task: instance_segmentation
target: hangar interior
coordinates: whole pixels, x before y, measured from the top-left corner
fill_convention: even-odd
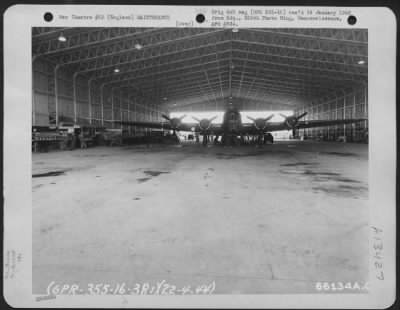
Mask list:
[[[107,128],[122,128],[134,136],[150,134],[151,129],[113,124],[111,120],[138,121],[163,121],[161,114],[176,111],[221,111],[231,104],[242,110],[263,111],[292,110],[296,113],[309,112],[304,120],[367,118],[368,108],[367,84],[368,72],[368,58],[367,31],[362,29],[248,29],[169,28],[50,28],[32,28],[33,62],[33,106],[32,121],[34,126],[57,125],[61,120],[83,125],[103,126]],[[337,140],[337,136],[346,136],[348,141],[362,141],[368,134],[368,126],[366,121],[355,124],[305,129],[299,134],[310,136],[324,135],[326,140]]]
[[[125,284],[131,294],[152,294],[159,283],[167,294],[236,294],[317,293],[327,283],[345,287],[346,293],[365,293],[369,277],[369,214],[368,143],[363,143],[368,135],[368,32],[362,29],[297,29],[117,28],[49,28],[32,28],[32,112],[33,127],[53,128],[65,123],[102,130],[120,130],[133,137],[146,137],[154,134],[153,129],[115,124],[112,120],[163,122],[162,114],[174,112],[207,111],[222,111],[232,106],[244,111],[266,111],[293,110],[297,115],[308,112],[303,120],[365,119],[356,123],[298,130],[301,137],[323,135],[325,141],[294,139],[256,147],[249,145],[203,147],[193,141],[171,144],[134,144],[117,147],[101,146],[67,152],[32,152],[33,292],[46,295],[50,284],[65,285],[67,292],[74,283],[82,288],[95,284],[106,283],[115,288]],[[345,136],[347,143],[337,143],[340,136]]]

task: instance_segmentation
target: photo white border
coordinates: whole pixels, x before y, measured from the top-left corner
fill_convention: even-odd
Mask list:
[[[15,276],[4,278],[4,297],[8,304],[15,307],[97,307],[186,308],[190,307],[203,308],[370,308],[387,308],[394,302],[396,293],[395,277],[396,249],[396,100],[396,17],[389,8],[343,8],[333,7],[332,10],[349,9],[358,20],[355,26],[349,26],[345,17],[339,22],[323,23],[319,21],[296,22],[276,21],[271,22],[241,21],[238,27],[295,28],[368,28],[369,169],[370,203],[370,294],[288,294],[242,295],[178,296],[78,296],[57,295],[55,299],[36,301],[37,295],[32,295],[32,195],[31,138],[32,72],[31,35],[32,27],[176,27],[176,20],[192,22],[193,27],[211,27],[208,22],[197,24],[194,17],[201,12],[206,14],[216,7],[208,6],[118,6],[94,5],[15,5],[7,9],[4,15],[4,183],[4,238],[3,261],[7,263],[7,253],[21,254],[22,260],[15,265]],[[171,19],[158,21],[142,20],[98,21],[92,20],[59,20],[58,15],[127,14],[169,14]],[[385,281],[377,280],[377,270],[375,266],[373,233],[372,226],[383,230],[380,236],[383,243],[382,258]],[[50,24],[42,19],[45,12],[52,12],[55,18]],[[237,9],[237,6],[217,6],[221,9]],[[296,7],[267,7],[275,9],[296,9]],[[268,8],[241,6],[244,9]],[[309,7],[314,10],[328,7]]]

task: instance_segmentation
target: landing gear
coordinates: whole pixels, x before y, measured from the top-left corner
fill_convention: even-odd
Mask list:
[[[173,140],[176,140],[174,141],[179,142],[179,138],[177,134],[176,135],[176,131],[173,131],[172,138],[173,136]]]
[[[268,143],[273,144],[274,142],[274,140],[272,134],[268,133],[265,134],[261,133],[256,136],[256,141],[257,141],[256,145],[257,147],[261,147],[263,144],[267,144]]]
[[[209,138],[208,135],[204,134],[203,137],[203,142],[202,143],[203,147],[206,147],[208,143]]]
[[[264,144],[266,144],[268,142],[272,144],[274,143],[274,139],[272,135],[273,134],[268,133],[264,135]]]
[[[263,137],[260,133],[257,137],[257,146],[259,146],[259,148],[262,144],[262,139]]]
[[[225,146],[226,144],[226,138],[227,140],[226,134],[223,134],[221,140],[222,145]]]
[[[245,143],[244,135],[242,133],[240,136],[240,141],[242,145]]]
[[[226,145],[234,146],[240,143],[239,139],[237,139],[236,135],[224,134],[222,136],[221,142],[223,146],[228,146]]]

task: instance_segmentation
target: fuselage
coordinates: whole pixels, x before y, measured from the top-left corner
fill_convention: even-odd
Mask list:
[[[222,129],[227,133],[235,133],[241,128],[242,124],[241,115],[239,111],[237,109],[233,108],[229,108],[224,114],[223,118]]]

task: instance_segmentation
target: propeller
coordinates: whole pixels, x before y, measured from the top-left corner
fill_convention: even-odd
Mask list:
[[[217,118],[217,116],[215,116],[209,119],[203,118],[205,119],[201,119],[201,120],[193,116],[191,117],[199,123],[199,125],[200,129],[204,131],[209,129],[213,120]]]
[[[261,145],[262,137],[264,133],[264,130],[267,126],[268,121],[275,115],[273,114],[265,118],[259,118],[255,119],[249,116],[246,117],[251,120],[252,120],[255,127],[255,128],[259,130],[258,138],[257,139],[257,143],[259,146]]]
[[[161,116],[165,119],[169,121],[171,120],[167,115],[163,114]]]
[[[180,127],[182,119],[186,117],[188,115],[186,114],[178,118],[171,118],[166,115],[162,114],[161,116],[165,119],[168,120],[169,124],[173,131],[174,136],[175,135],[175,131]]]
[[[255,119],[249,116],[247,116],[247,118],[253,121],[254,125],[257,129],[262,130],[266,128],[267,124],[267,122],[275,115],[273,114],[268,117],[264,119],[265,118],[259,118]]]
[[[291,128],[292,130],[292,136],[295,137],[296,135],[296,128],[300,119],[307,115],[307,112],[305,112],[297,116],[286,116],[282,114],[280,114],[281,116],[285,118],[286,124],[290,130]]]
[[[299,120],[305,116],[306,114],[307,116],[307,112],[305,112],[298,116],[287,116],[280,113],[279,114],[284,118],[285,118],[286,123],[289,128],[290,129],[291,129],[295,128],[298,124]]]
[[[217,116],[215,116],[209,119],[203,118],[205,119],[201,119],[201,120],[193,116],[191,117],[198,122],[203,136],[203,146],[206,146],[208,141],[208,135],[207,137],[206,131],[211,127],[211,123],[213,120],[217,118]]]

